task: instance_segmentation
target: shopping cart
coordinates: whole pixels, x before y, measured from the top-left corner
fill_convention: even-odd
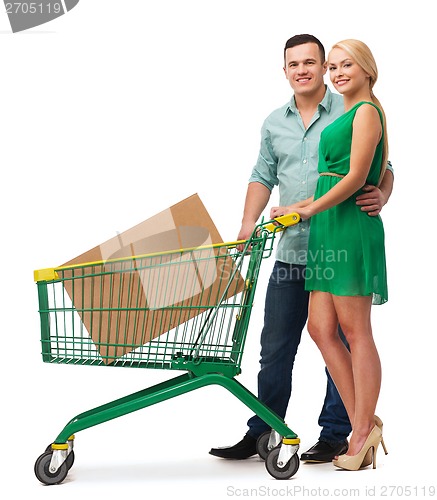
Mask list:
[[[168,369],[186,372],[178,376],[82,413],[72,418],[36,461],[34,471],[39,481],[48,485],[62,483],[74,461],[73,442],[77,432],[208,385],[215,384],[225,387],[272,428],[257,440],[257,451],[264,460],[267,471],[276,479],[288,479],[297,472],[299,465],[298,451],[299,439],[283,420],[260,401],[234,377],[241,372],[241,363],[261,262],[272,254],[275,234],[300,221],[298,214],[290,214],[265,223],[261,222],[248,240],[172,251],[35,271],[39,303],[42,354],[43,362],[82,365]]]

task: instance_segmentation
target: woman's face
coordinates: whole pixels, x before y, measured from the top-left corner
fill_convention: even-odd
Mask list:
[[[340,48],[335,47],[330,51],[328,58],[328,70],[331,81],[337,91],[344,95],[356,93],[364,87],[369,89],[369,76],[356,62],[347,52]]]

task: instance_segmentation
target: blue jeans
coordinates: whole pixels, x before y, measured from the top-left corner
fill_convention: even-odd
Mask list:
[[[258,376],[258,398],[284,420],[291,394],[292,384],[292,371],[297,350],[301,339],[301,335],[308,316],[308,305],[309,293],[305,289],[305,282],[304,275],[305,265],[292,265],[276,261],[268,283],[265,304],[264,325],[261,335],[261,349],[260,370]],[[345,440],[351,431],[351,427],[346,411],[336,388],[330,376],[326,370],[328,376],[327,389],[325,400],[319,419],[319,425],[323,427],[319,439],[330,442],[339,442]],[[256,415],[248,420],[248,434],[256,438],[269,428],[265,422]]]

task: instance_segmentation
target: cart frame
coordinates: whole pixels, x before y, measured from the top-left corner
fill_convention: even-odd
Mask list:
[[[262,260],[271,256],[275,235],[290,225],[298,223],[300,219],[297,214],[290,214],[268,222],[258,224],[249,240],[199,247],[201,251],[208,248],[213,254],[212,260],[218,258],[231,256],[233,264],[231,276],[220,291],[217,302],[206,311],[203,306],[188,322],[193,324],[201,318],[201,326],[196,326],[196,341],[189,337],[190,355],[185,348],[186,341],[170,348],[170,355],[158,344],[153,360],[139,348],[139,354],[128,344],[119,341],[116,347],[131,348],[132,352],[118,358],[112,358],[110,365],[180,370],[186,373],[86,411],[75,416],[68,422],[35,464],[35,475],[44,484],[58,484],[64,480],[74,461],[73,443],[76,433],[89,428],[208,385],[218,385],[226,389],[262,419],[272,430],[258,448],[261,457],[266,459],[266,469],[276,479],[287,479],[296,473],[299,465],[297,454],[300,440],[281,418],[234,378],[241,372],[241,360]],[[67,306],[63,298],[60,306],[50,295],[49,288],[66,284],[63,280],[70,279],[72,270],[79,270],[79,280],[83,274],[81,270],[95,266],[108,265],[108,261],[34,271],[38,292],[41,333],[42,357],[44,362],[105,365],[108,360],[83,344],[88,333],[80,327],[80,337],[74,327],[68,338],[66,331],[72,328],[69,323],[71,314],[77,314],[74,306]],[[232,334],[224,342],[220,336],[220,349],[212,351],[212,343],[216,337],[208,332],[225,328],[225,320],[217,316],[222,310],[231,317]],[[117,259],[113,261],[117,264],[135,261],[135,270],[142,258],[190,252],[198,249],[182,249],[173,252]],[[244,259],[248,259],[243,291],[229,293],[235,276],[242,271]],[[110,314],[103,307],[99,314]],[[78,358],[78,343],[82,352]],[[274,449],[274,455],[274,459],[268,457]]]

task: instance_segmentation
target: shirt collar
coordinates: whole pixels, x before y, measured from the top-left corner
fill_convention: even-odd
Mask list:
[[[325,85],[326,91],[324,97],[318,106],[324,107],[323,108],[329,113],[331,108],[332,102],[332,93],[329,88]],[[295,96],[293,95],[288,105],[285,110],[285,115],[287,115],[289,111],[297,115],[298,111],[295,100]]]

